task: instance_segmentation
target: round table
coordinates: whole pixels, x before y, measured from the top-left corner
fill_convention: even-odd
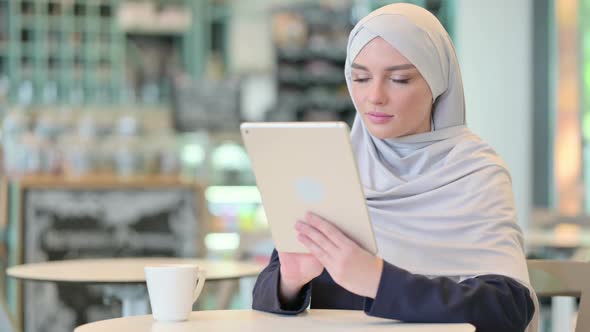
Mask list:
[[[148,299],[145,295],[145,282],[144,267],[149,265],[172,264],[195,264],[206,270],[207,280],[226,280],[257,276],[264,266],[260,264],[236,261],[224,261],[201,259],[163,258],[111,258],[109,259],[91,259],[56,261],[26,264],[11,267],[7,269],[7,275],[18,279],[49,282],[67,282],[111,285],[107,289],[110,294],[119,298],[122,303],[123,316],[139,315],[149,313]],[[141,287],[131,287],[140,283]]]
[[[217,261],[201,259],[161,258],[111,258],[109,259],[93,259],[54,261],[39,263],[34,263],[14,266],[7,269],[7,274],[12,277],[20,279],[42,281],[88,283],[98,284],[103,283],[113,284],[128,283],[145,283],[144,267],[149,265],[170,264],[195,264],[206,270],[207,280],[226,280],[258,275],[264,266],[259,264],[236,261]]]
[[[175,323],[163,323],[155,322],[151,315],[120,318],[95,322],[77,327],[74,332],[168,332],[223,331],[264,332],[287,331],[319,331],[323,332],[342,331],[361,331],[365,332],[382,331],[411,332],[474,332],[475,328],[469,324],[428,324],[406,323],[367,316],[363,311],[337,310],[311,310],[296,316],[273,314],[250,310],[215,310],[213,311],[200,311],[192,312],[188,321]]]

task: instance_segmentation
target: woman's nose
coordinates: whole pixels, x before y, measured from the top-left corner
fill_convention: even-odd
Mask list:
[[[387,96],[383,84],[378,82],[374,82],[376,83],[372,83],[370,89],[368,99],[371,104],[379,105],[384,104],[387,100]]]

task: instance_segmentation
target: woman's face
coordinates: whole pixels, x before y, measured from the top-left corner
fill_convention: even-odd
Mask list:
[[[426,81],[415,67],[400,53],[382,38],[378,37],[368,43],[357,56],[352,65],[352,95],[358,112],[372,136],[382,139],[400,137],[430,131],[431,127],[432,93]]]

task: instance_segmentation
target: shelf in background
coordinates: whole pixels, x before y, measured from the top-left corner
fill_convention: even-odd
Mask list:
[[[85,176],[76,177],[45,175],[29,175],[10,179],[7,181],[16,183],[22,188],[75,188],[79,189],[92,188],[118,188],[153,187],[191,187],[200,186],[200,184],[194,181],[189,181],[177,176],[158,176],[154,175],[144,176],[119,177],[112,174],[97,174]]]

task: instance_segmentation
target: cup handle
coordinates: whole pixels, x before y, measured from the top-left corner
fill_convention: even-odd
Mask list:
[[[199,270],[197,274],[197,283],[194,290],[193,297],[193,303],[196,301],[200,294],[203,288],[205,282],[206,276],[206,274],[204,270]]]

